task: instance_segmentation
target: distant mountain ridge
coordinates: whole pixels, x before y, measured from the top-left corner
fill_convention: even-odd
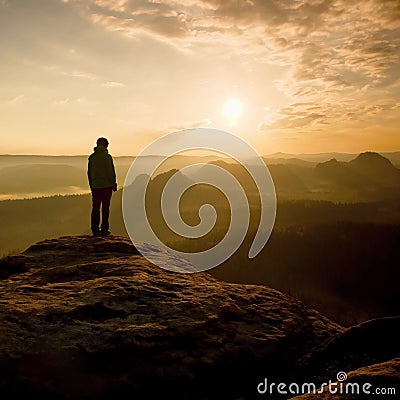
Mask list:
[[[55,191],[64,191],[88,188],[87,178],[80,168],[71,165],[55,164],[50,166],[45,164],[24,164],[0,168],[0,194],[6,193],[33,192],[38,192],[40,191],[53,193]]]
[[[334,158],[340,161],[350,161],[356,158],[361,154],[368,153],[374,153],[379,154],[388,159],[395,165],[400,165],[400,151],[387,152],[371,151],[365,151],[367,152],[351,153],[330,152],[322,153],[303,153],[295,154],[285,153],[279,152],[265,155],[265,158],[275,159],[278,158],[284,159],[297,158],[301,160],[313,162],[318,163],[327,161]]]
[[[279,152],[268,154],[261,154],[263,158],[274,162],[278,159],[284,161],[297,160],[304,163],[308,162],[315,163],[323,162],[335,158],[339,161],[351,161],[359,155],[365,153],[377,153],[390,160],[395,165],[400,165],[400,151],[387,152],[373,151],[365,151],[367,152],[351,153],[334,152],[314,153],[289,153]],[[16,154],[0,154],[0,169],[4,166],[10,165],[39,163],[44,164],[66,164],[71,165],[86,166],[88,154],[74,155],[32,155],[26,154],[22,155]],[[113,155],[114,159],[119,163],[130,163],[135,159],[136,155]],[[148,156],[152,157],[165,158],[161,155]],[[184,158],[185,156],[179,156]],[[201,158],[207,158],[207,156]]]
[[[377,153],[371,152],[362,153],[353,160],[349,162],[349,166],[356,171],[376,181],[377,182],[396,186],[400,184],[400,170],[392,164],[392,162],[387,158]]]
[[[377,152],[367,152],[356,155],[327,153],[311,157],[314,161],[291,157],[285,158],[285,154],[277,153],[271,158],[264,158],[275,184],[278,195],[286,198],[343,201],[372,201],[395,197],[399,184],[399,170],[389,158]],[[86,175],[87,157],[79,156],[74,157],[62,156],[0,156],[0,199],[26,198],[61,194],[90,193]],[[240,177],[244,175],[231,158],[222,158],[217,160],[210,156],[181,156],[165,161],[156,172],[159,174],[182,168],[195,163],[215,163]],[[114,157],[119,188],[124,186],[126,176],[135,157]],[[154,157],[160,164],[163,160],[163,156],[149,156],[147,160],[140,163],[140,170],[135,170],[136,176],[149,172],[149,168],[154,166]],[[187,177],[196,182],[196,172]],[[320,157],[324,157],[323,162],[315,162]],[[395,153],[391,153],[392,159],[396,160]],[[327,155],[335,157],[326,159]],[[245,160],[251,164],[252,160]],[[131,176],[133,182],[135,176]]]
[[[387,158],[377,153],[371,152],[366,152],[360,154],[355,158],[348,162],[338,160],[334,158],[326,162],[320,163],[316,166],[316,171],[319,176],[333,183],[352,188],[357,188],[357,190],[368,190],[376,189],[380,187],[385,188],[391,188],[400,187],[400,170],[393,165]]]

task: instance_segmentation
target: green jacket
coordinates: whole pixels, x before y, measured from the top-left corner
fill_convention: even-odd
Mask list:
[[[89,185],[91,189],[96,188],[105,188],[114,187],[116,184],[116,175],[113,160],[107,149],[103,145],[99,145],[94,148],[94,152],[89,156],[88,161],[88,168],[87,173],[88,175]]]

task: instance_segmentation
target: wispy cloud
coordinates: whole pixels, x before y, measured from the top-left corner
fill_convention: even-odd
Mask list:
[[[214,125],[232,127],[222,113],[222,105],[230,96],[236,96],[244,105],[240,123],[233,128],[240,134],[252,134],[258,127],[257,140],[265,142],[271,137],[295,137],[297,133],[320,132],[348,134],[351,138],[356,128],[362,137],[364,127],[376,132],[377,139],[385,124],[392,144],[396,141],[394,133],[400,122],[399,106],[400,90],[400,13],[399,0],[99,0],[47,0],[39,7],[26,7],[18,2],[0,0],[2,29],[6,34],[1,37],[3,70],[14,78],[2,85],[1,106],[34,102],[40,107],[58,107],[60,111],[76,112],[76,129],[82,131],[86,125],[86,110],[78,115],[77,99],[84,95],[97,115],[96,128],[107,128],[128,132],[155,132],[209,125],[211,120],[202,116],[210,116]],[[18,123],[10,117],[10,125]]]
[[[182,123],[175,124],[168,126],[167,131],[174,130],[180,130],[187,129],[204,127],[208,126],[212,124],[212,120],[209,118],[205,118],[199,121]]]
[[[101,84],[103,85],[100,85],[104,87],[113,88],[124,87],[125,85],[123,83],[119,82],[112,81],[108,81]]]
[[[77,78],[91,80],[95,80],[96,78],[97,77],[93,74],[81,71],[73,70],[71,71],[62,71],[60,72],[62,75],[74,78]]]
[[[54,100],[53,104],[57,106],[64,106],[70,103],[70,99],[69,98],[65,98],[65,99]]]
[[[85,98],[81,97],[79,98],[65,98],[57,99],[53,101],[53,105],[60,107],[77,104],[82,104],[88,101]]]
[[[290,129],[295,129],[319,125],[325,123],[326,115],[325,111],[322,106],[317,106],[312,103],[293,103],[284,107],[273,113],[268,112],[268,116],[264,122],[260,124],[259,130]]]
[[[117,1],[99,0],[94,0],[83,3],[71,0],[71,2],[78,6],[85,8],[93,22],[103,26],[112,31],[118,31],[130,37],[135,37],[139,34],[146,32],[161,37],[167,37],[174,38],[187,36],[191,29],[187,19],[191,19],[188,12],[184,12],[186,8],[184,4],[179,2],[149,1],[140,0],[136,1],[124,0]]]
[[[16,96],[9,99],[4,100],[3,103],[3,104],[10,105],[17,105],[23,103],[26,99],[26,98],[24,94],[18,94],[20,95],[16,95]]]
[[[223,46],[227,56],[233,52],[252,55],[262,62],[291,66],[292,94],[295,98],[323,91],[340,90],[351,87],[358,89],[366,85],[375,86],[393,81],[394,67],[399,64],[400,44],[400,8],[397,0],[370,0],[366,1],[352,0],[255,0],[238,2],[234,0],[200,0],[195,2],[186,0],[157,1],[131,0],[111,1],[105,0],[84,1],[86,11],[94,23],[136,38],[145,32],[168,41],[180,48],[191,47],[194,51],[207,43],[208,46]],[[81,1],[74,3],[82,5]]]

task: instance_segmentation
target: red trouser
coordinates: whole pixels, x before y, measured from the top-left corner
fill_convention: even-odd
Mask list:
[[[93,233],[99,233],[100,217],[100,207],[101,209],[101,217],[102,215],[101,224],[101,232],[107,232],[109,228],[109,212],[110,204],[112,193],[112,187],[107,188],[92,188],[92,201],[91,224],[91,229]]]

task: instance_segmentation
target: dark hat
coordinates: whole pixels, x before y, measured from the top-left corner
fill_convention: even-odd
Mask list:
[[[98,138],[96,143],[97,145],[101,144],[105,144],[108,145],[109,143],[107,139],[108,138],[103,137],[99,137],[101,138]]]

